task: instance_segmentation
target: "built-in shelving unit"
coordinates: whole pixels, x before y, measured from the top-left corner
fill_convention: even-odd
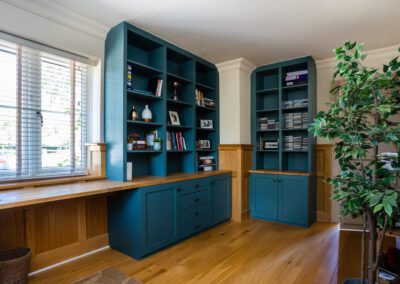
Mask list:
[[[111,179],[125,181],[127,176],[127,162],[133,162],[132,176],[164,176],[183,172],[192,173],[198,171],[198,157],[203,156],[213,156],[217,165],[219,137],[218,105],[219,101],[218,90],[218,72],[214,65],[200,58],[157,37],[127,23],[123,22],[111,29],[107,36],[106,42],[105,73],[105,139],[108,146],[107,153],[107,177]],[[155,131],[162,140],[162,150],[127,150],[127,136],[134,133],[142,136]],[[166,143],[167,132],[181,132],[186,144],[186,150],[167,150]],[[206,98],[214,99],[215,103],[215,108],[197,106],[195,98],[196,89],[200,89]],[[150,82],[155,79],[163,80],[161,96],[156,96],[150,88]],[[210,140],[212,147],[208,150],[196,149],[196,142],[200,139]],[[153,115],[151,122],[146,122],[140,119],[142,112],[147,104]],[[179,114],[180,125],[171,125],[169,117],[169,111],[175,111]],[[200,121],[205,119],[213,121],[213,129],[200,129]],[[127,87],[127,64],[132,65],[132,87]],[[129,120],[129,114],[133,104],[140,118],[136,120]],[[179,87],[173,86],[171,82],[179,82]]]
[[[315,140],[312,134],[308,130],[308,126],[294,129],[287,129],[285,123],[285,118],[286,114],[295,113],[305,113],[310,124],[315,114],[315,100],[316,96],[315,73],[315,64],[311,56],[259,67],[252,73],[252,144],[254,145],[253,158],[253,169],[258,170],[297,171],[310,173],[315,171]],[[299,85],[289,86],[285,86],[285,77],[288,72],[300,71],[301,70],[308,70],[308,81]],[[285,148],[285,136],[305,137],[309,139],[307,149],[294,149],[290,150]],[[270,129],[260,130],[259,123],[259,118],[266,118],[278,121],[278,129]],[[308,99],[308,106],[293,107],[287,108],[284,104],[286,100]],[[265,141],[279,141],[279,149],[263,149],[261,144]]]

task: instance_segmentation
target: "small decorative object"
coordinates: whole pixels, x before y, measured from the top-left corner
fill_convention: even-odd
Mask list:
[[[178,88],[179,90],[182,86],[183,85],[179,82],[175,81],[171,81],[170,84],[173,89],[174,93],[173,99],[176,100],[178,100],[178,95],[177,97]]]
[[[145,108],[142,113],[142,119],[146,122],[150,122],[152,119],[152,113],[148,107],[148,105],[145,105]]]
[[[147,146],[151,149],[154,145],[155,138],[155,134],[153,132],[146,135]]]
[[[135,133],[133,133],[128,136],[128,143],[132,143],[132,150],[147,150],[147,143],[146,138],[142,135]]]
[[[270,140],[272,141],[264,141],[263,144],[263,150],[271,150],[276,149],[274,150],[278,149],[279,145],[279,142],[275,140]]]
[[[132,162],[127,162],[127,174],[126,172],[127,176],[127,180],[132,180],[132,176],[133,164]]]
[[[135,109],[134,105],[132,105],[132,108],[129,115],[129,119],[135,121],[138,117],[137,111]]]
[[[132,82],[133,82],[132,77],[132,66],[129,62],[127,65],[127,88],[128,90],[132,90],[133,89]]]
[[[153,148],[156,152],[157,151],[161,150],[161,138],[155,138],[154,140],[154,144]]]
[[[197,145],[198,144],[197,148],[200,149],[210,149],[211,147],[211,141],[208,139],[204,139],[206,140],[198,140],[198,141]]]
[[[175,111],[169,111],[170,121],[171,121],[171,125],[180,125],[180,122],[178,113]]]
[[[213,121],[211,120],[200,120],[200,128],[209,129],[213,129]]]
[[[132,134],[128,136],[127,141],[127,149],[128,151],[132,151],[133,149],[133,145],[134,137]]]

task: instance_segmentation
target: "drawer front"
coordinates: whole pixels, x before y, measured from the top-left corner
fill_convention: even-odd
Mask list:
[[[197,179],[195,180],[187,181],[180,184],[180,195],[185,195],[194,193],[199,191],[206,190],[210,187],[210,184],[209,179]]]
[[[196,219],[209,215],[209,203],[204,203],[204,204],[189,208],[180,211],[180,224],[184,224]]]
[[[205,216],[201,218],[200,218],[188,223],[184,224],[180,226],[180,238],[185,238],[192,235],[197,233],[207,228],[209,224],[210,218],[209,220],[209,216]]]
[[[210,198],[209,194],[209,190],[204,190],[190,194],[185,195],[180,197],[180,210],[196,206],[204,203],[208,203]]]

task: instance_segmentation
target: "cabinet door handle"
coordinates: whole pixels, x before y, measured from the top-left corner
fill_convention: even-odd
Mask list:
[[[181,190],[180,186],[179,188],[178,186],[177,191],[180,192]]]
[[[197,198],[196,197],[195,202],[199,202],[200,200],[201,199]]]
[[[199,214],[201,213],[197,212],[196,211],[195,216],[199,216]]]
[[[274,177],[273,182],[277,182],[277,178],[276,180]]]
[[[200,225],[196,225],[195,229],[198,230],[200,227]]]
[[[197,187],[199,186],[196,182],[195,187],[195,188],[199,188]]]

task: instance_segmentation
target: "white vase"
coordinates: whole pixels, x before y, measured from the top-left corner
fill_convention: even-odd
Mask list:
[[[127,143],[127,150],[129,151],[133,150],[133,143]]]
[[[147,122],[150,122],[152,119],[152,113],[148,107],[148,105],[145,105],[145,109],[142,112],[142,119]]]
[[[153,149],[157,151],[161,150],[161,142],[154,142],[154,146]]]

